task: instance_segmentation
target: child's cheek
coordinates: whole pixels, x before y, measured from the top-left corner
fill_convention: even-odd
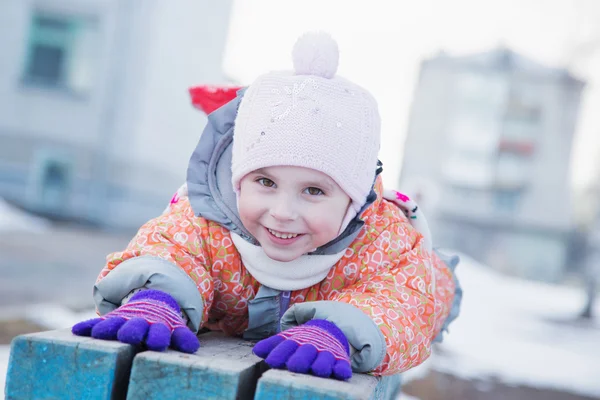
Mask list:
[[[341,222],[342,217],[338,217],[337,213],[330,210],[324,211],[320,209],[317,213],[316,211],[312,220],[313,229],[313,234],[317,235],[324,242],[323,244],[335,239],[342,221]]]
[[[255,194],[240,195],[239,211],[242,221],[250,222],[258,219],[264,206],[264,199],[260,199],[262,197]]]

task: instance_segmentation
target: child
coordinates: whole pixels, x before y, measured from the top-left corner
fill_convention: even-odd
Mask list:
[[[294,71],[265,73],[228,103],[209,115],[209,121],[190,160],[186,185],[176,194],[164,214],[143,225],[124,252],[110,254],[93,290],[100,317],[74,325],[72,333],[145,346],[152,350],[174,349],[192,354],[200,347],[196,334],[202,327],[258,341],[253,352],[275,368],[345,380],[355,371],[384,375],[397,374],[421,363],[429,356],[432,341],[455,315],[448,317],[459,299],[451,270],[432,249],[426,221],[412,200],[394,191],[383,193],[377,156],[380,144],[380,122],[376,102],[366,90],[336,75],[338,60],[337,44],[327,34],[317,33],[302,36],[293,48]]]

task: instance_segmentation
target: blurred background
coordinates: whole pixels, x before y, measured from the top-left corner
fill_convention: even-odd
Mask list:
[[[405,374],[402,399],[600,399],[600,284],[600,162],[600,2],[593,0],[423,0],[418,2],[326,0],[281,1],[183,0],[5,0],[0,3],[0,357],[0,381],[3,385],[11,338],[20,333],[65,327],[93,314],[91,289],[108,253],[121,250],[142,223],[159,214],[185,179],[187,163],[206,122],[205,114],[191,107],[188,88],[201,84],[247,86],[258,74],[274,69],[291,69],[291,45],[304,30],[327,30],[340,46],[339,74],[369,89],[378,100],[382,117],[384,184],[415,197],[427,215],[437,245],[462,254],[457,272],[465,293],[461,314],[427,363]]]

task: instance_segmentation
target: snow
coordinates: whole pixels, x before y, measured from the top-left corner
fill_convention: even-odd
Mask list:
[[[0,399],[4,399],[4,391],[6,372],[8,365],[8,360],[10,351],[8,345],[0,345]]]
[[[68,308],[54,304],[38,304],[25,307],[25,313],[26,319],[44,327],[49,330],[70,328],[75,324],[81,321],[98,317],[93,309],[76,312],[73,311]]]
[[[399,400],[420,400],[419,398],[411,395],[409,395],[405,393],[401,393]]]
[[[591,396],[600,396],[600,325],[597,320],[585,323],[576,319],[584,303],[584,290],[566,286],[556,286],[504,276],[482,265],[465,255],[461,255],[461,261],[457,270],[464,294],[460,317],[450,326],[450,331],[437,351],[426,364],[410,371],[404,381],[415,379],[427,373],[430,368],[466,379],[480,379],[493,378],[510,385],[525,385],[540,388],[561,390]],[[600,310],[600,302],[596,302],[596,310]]]
[[[6,202],[4,199],[0,198],[0,232],[15,231],[26,231],[38,233],[46,231],[50,226],[50,222],[46,219],[34,216],[15,207]]]

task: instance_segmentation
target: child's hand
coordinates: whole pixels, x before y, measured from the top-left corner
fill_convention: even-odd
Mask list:
[[[286,368],[292,372],[311,374],[321,377],[333,377],[340,380],[348,380],[352,375],[349,354],[349,345],[347,339],[339,328],[330,321],[315,319],[297,327],[292,328],[260,341],[254,346],[253,351],[256,355],[264,359],[270,367],[282,369]]]
[[[180,314],[180,309],[175,299],[166,293],[156,290],[144,290],[133,295],[128,303],[101,317],[80,322],[72,327],[72,333],[81,336],[90,336],[94,338],[108,340],[118,340],[124,343],[135,345],[145,344],[149,350],[163,351],[170,346],[176,350],[187,353],[194,353],[200,346],[198,338],[185,324]]]

